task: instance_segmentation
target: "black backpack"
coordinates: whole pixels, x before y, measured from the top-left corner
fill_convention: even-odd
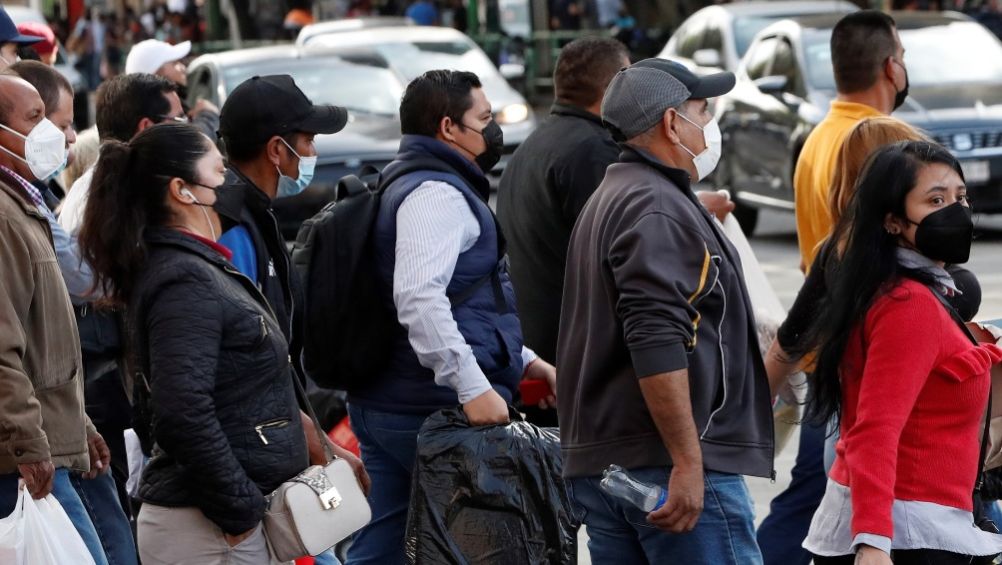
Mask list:
[[[338,183],[335,199],[300,227],[292,254],[292,262],[304,287],[303,365],[306,372],[318,386],[350,391],[371,380],[387,364],[392,337],[402,330],[394,310],[386,304],[380,290],[371,238],[383,190],[398,178],[411,172],[432,170],[460,175],[441,161],[430,159],[416,159],[396,168],[390,176],[377,176],[375,169],[342,178]],[[493,277],[489,275],[450,299],[454,306],[464,301]]]

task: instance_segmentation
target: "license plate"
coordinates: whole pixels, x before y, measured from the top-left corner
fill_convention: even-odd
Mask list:
[[[989,162],[984,160],[975,160],[971,161],[961,161],[961,166],[964,173],[965,179],[968,184],[978,184],[987,182],[990,178],[990,169]]]

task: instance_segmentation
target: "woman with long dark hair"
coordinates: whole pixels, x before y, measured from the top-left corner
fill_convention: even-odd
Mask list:
[[[957,291],[944,265],[967,262],[974,228],[960,165],[948,151],[933,143],[909,140],[882,148],[869,159],[850,204],[832,235],[842,254],[829,279],[829,291],[814,322],[798,345],[798,356],[817,350],[816,368],[811,377],[806,417],[821,424],[837,417],[841,433],[825,496],[812,522],[804,547],[816,555],[816,564],[872,564],[909,563],[966,564],[975,556],[1002,552],[1002,537],[974,527],[972,496],[978,465],[980,439],[990,384],[989,368],[1002,358],[1002,351],[993,345],[974,346],[947,308],[944,296]]]
[[[141,559],[146,564],[269,563],[270,556],[260,524],[266,507],[265,496],[308,466],[308,452],[296,397],[286,341],[265,300],[254,284],[229,263],[229,251],[215,242],[221,231],[219,218],[213,210],[215,188],[223,183],[224,161],[214,145],[192,125],[163,123],[144,130],[128,143],[108,142],[102,147],[80,236],[81,247],[105,296],[116,305],[128,307],[130,354],[140,392],[146,387],[151,418],[152,457],[142,476],[139,495],[144,504],[138,516],[138,542]]]

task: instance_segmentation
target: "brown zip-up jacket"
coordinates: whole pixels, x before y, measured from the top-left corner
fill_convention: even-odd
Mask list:
[[[44,216],[31,202],[21,186],[4,172],[0,170],[0,474],[17,473],[17,465],[51,459],[55,466],[85,471],[90,467],[87,439],[95,430],[84,410],[84,387],[79,338],[71,303],[56,258],[49,226]]]

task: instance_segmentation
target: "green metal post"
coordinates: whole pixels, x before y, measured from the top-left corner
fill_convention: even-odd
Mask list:
[[[220,0],[207,0],[206,7],[206,14],[207,34],[210,39],[215,40],[222,39],[224,36],[222,26],[222,17],[220,4]]]
[[[479,12],[478,0],[467,0],[467,27],[469,35],[475,38],[479,38],[481,31]]]

